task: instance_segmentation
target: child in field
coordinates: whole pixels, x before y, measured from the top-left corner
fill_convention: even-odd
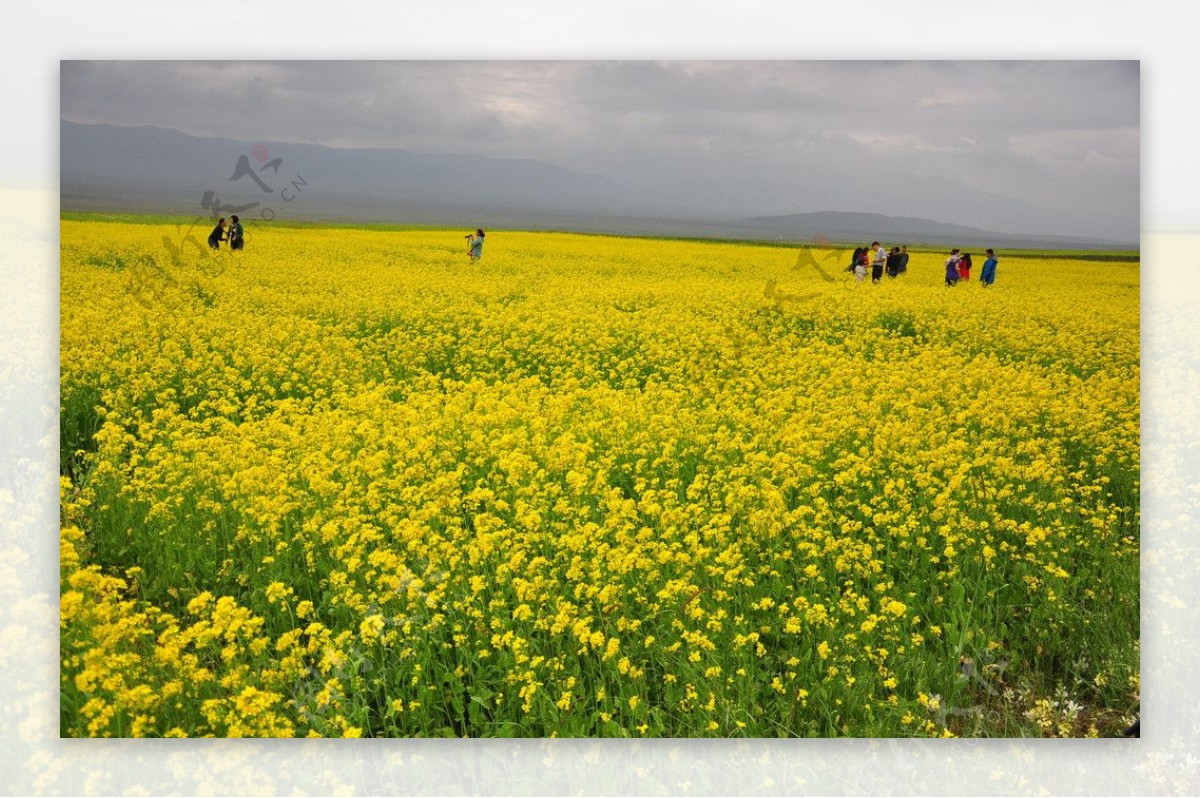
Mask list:
[[[945,282],[948,287],[956,284],[959,278],[958,266],[960,261],[959,250],[956,248],[951,251],[950,256],[946,262]]]
[[[994,284],[996,267],[998,262],[992,249],[985,250],[988,257],[984,262],[980,276],[980,284],[983,288]]]
[[[970,279],[970,270],[972,266],[972,261],[970,253],[964,253],[961,258],[958,265],[959,279],[966,281]]]
[[[477,229],[475,235],[469,234],[466,236],[468,245],[468,253],[470,260],[475,261],[480,259],[485,235],[483,229]]]
[[[866,276],[869,262],[869,249],[866,247],[862,247],[856,260],[855,267],[855,275],[857,281],[864,281]]]
[[[208,244],[212,250],[219,250],[219,245],[221,241],[226,239],[225,231],[226,219],[222,217],[208,238]]]

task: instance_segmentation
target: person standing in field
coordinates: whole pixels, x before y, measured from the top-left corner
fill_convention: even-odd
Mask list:
[[[902,275],[906,274],[909,258],[909,254],[907,250],[907,245],[901,246],[900,257],[898,267],[898,274]]]
[[[958,266],[959,278],[964,281],[968,281],[970,278],[970,270],[972,266],[972,256],[968,253],[964,253],[960,259]]]
[[[983,264],[980,276],[980,286],[987,287],[994,283],[996,267],[998,262],[993,249],[990,248],[986,250],[987,258]]]
[[[226,220],[222,216],[208,238],[208,244],[212,250],[219,250],[219,245],[222,240],[226,240],[225,228],[226,224]]]
[[[855,275],[857,281],[864,281],[867,273],[869,258],[868,248],[861,247],[855,263]]]
[[[882,277],[886,261],[887,254],[878,240],[871,243],[872,253],[872,283],[879,283]]]
[[[899,246],[894,246],[887,257],[886,264],[886,272],[889,278],[895,278],[900,272],[900,266],[901,254]]]
[[[470,260],[475,261],[480,260],[485,236],[483,229],[477,229],[474,234],[468,234],[466,237],[468,245],[468,255]]]
[[[231,223],[228,235],[229,245],[231,250],[242,250],[244,246],[244,231],[237,215],[231,216]]]
[[[951,251],[950,255],[945,264],[945,281],[947,286],[953,286],[958,282],[959,276],[958,265],[960,260],[959,249],[956,248]]]

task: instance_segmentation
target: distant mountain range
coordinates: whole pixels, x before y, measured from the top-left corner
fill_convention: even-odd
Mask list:
[[[346,200],[387,208],[415,202],[433,206],[458,205],[481,208],[496,207],[623,211],[627,199],[621,186],[602,177],[531,160],[503,159],[464,155],[424,154],[392,149],[337,149],[319,145],[271,142],[250,143],[221,138],[198,138],[173,130],[151,127],[124,128],[104,125],[85,125],[61,122],[60,187],[65,195],[115,199],[108,190],[142,192],[154,200],[177,196],[199,199],[205,190],[213,190],[223,199],[265,200],[263,190],[246,176],[231,182],[238,159],[260,146],[264,162],[247,158],[256,171],[279,156],[281,163],[260,173],[260,178],[272,188],[302,177],[313,202],[327,208]]]
[[[810,213],[754,217],[743,220],[742,224],[749,228],[782,233],[801,238],[825,237],[833,241],[862,241],[865,245],[876,239],[893,243],[952,244],[959,246],[1028,246],[1050,248],[1125,248],[1129,247],[1110,240],[1063,236],[1025,236],[994,232],[973,227],[943,223],[919,218],[853,212],[825,211]]]
[[[359,221],[521,229],[553,229],[628,234],[802,241],[822,236],[833,241],[869,243],[873,238],[893,242],[979,246],[1090,248],[1128,248],[1137,244],[1076,237],[1013,235],[917,218],[834,211],[773,216],[707,218],[675,212],[664,198],[601,176],[529,159],[508,159],[466,155],[416,153],[397,149],[339,149],[320,145],[194,137],[171,129],[80,124],[62,120],[60,130],[60,194],[62,210],[207,215],[213,203],[228,209],[252,206],[242,214],[303,221]]]

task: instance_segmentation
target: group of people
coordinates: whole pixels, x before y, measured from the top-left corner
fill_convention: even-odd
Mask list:
[[[228,230],[226,230],[226,221],[224,217],[220,219],[208,238],[208,246],[214,250],[219,250],[221,241],[228,241],[230,250],[242,250],[244,246],[244,231],[237,215],[232,215]]]
[[[846,270],[854,273],[857,281],[865,281],[869,266],[873,283],[880,282],[885,272],[889,277],[893,278],[906,273],[909,256],[906,246],[894,246],[890,252],[885,250],[879,242],[875,241],[868,247],[859,247],[854,250],[851,263]]]
[[[959,248],[953,248],[946,262],[945,282],[948,287],[955,285],[960,281],[968,281],[970,277],[970,271],[972,267],[972,257],[970,253],[960,253]],[[996,268],[998,261],[992,248],[986,250],[987,258],[984,263],[980,274],[979,281],[981,286],[987,287],[993,284],[995,280]]]
[[[909,258],[907,246],[894,246],[888,252],[877,240],[868,247],[859,247],[855,249],[847,271],[854,272],[857,281],[865,281],[869,267],[872,283],[880,283],[885,272],[890,279],[906,274]],[[208,245],[215,250],[220,249],[220,241],[228,241],[230,250],[242,250],[244,245],[244,231],[237,215],[233,215],[227,231],[225,217],[220,219],[208,238]],[[970,253],[961,253],[960,249],[953,248],[946,262],[945,282],[948,287],[969,279],[972,266],[972,257]],[[996,268],[998,262],[993,249],[989,248],[978,280],[984,288],[994,283]],[[477,229],[475,233],[466,235],[469,259],[475,261],[481,258],[485,235],[483,229]]]
[[[880,283],[885,273],[890,279],[906,274],[909,258],[907,246],[893,246],[889,252],[877,240],[868,247],[859,247],[854,250],[851,262],[845,271],[854,273],[857,281],[864,281],[870,272],[872,283]],[[960,249],[954,248],[946,262],[946,285],[951,286],[970,279],[972,259],[971,253],[961,253]],[[989,248],[979,278],[980,285],[986,287],[994,283],[998,260],[993,249]]]

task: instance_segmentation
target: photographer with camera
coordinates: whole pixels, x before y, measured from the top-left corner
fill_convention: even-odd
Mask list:
[[[485,235],[483,229],[477,229],[474,234],[468,234],[465,236],[468,246],[468,254],[471,261],[480,260]]]

